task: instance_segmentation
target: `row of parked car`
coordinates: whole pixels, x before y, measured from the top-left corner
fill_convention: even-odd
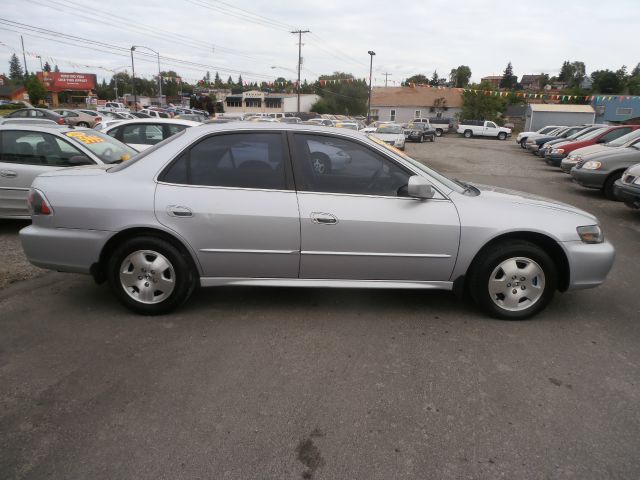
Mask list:
[[[613,125],[592,124],[569,126],[546,126],[537,131],[523,132],[517,136],[516,141],[522,148],[544,159],[547,164],[559,168],[563,173],[571,175],[575,182],[587,188],[599,189],[607,199],[624,201],[626,205],[632,208],[640,208],[640,125]]]

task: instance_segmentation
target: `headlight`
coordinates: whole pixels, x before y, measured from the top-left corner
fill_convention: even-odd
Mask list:
[[[591,170],[596,170],[600,169],[602,165],[601,162],[595,161],[589,161],[585,163],[582,168],[584,169]]]
[[[600,226],[598,225],[591,225],[587,226],[583,226],[577,227],[577,232],[579,236],[584,243],[593,244],[602,243],[604,240],[604,235]]]
[[[637,176],[633,182],[636,185],[640,185],[640,176]]]
[[[569,163],[575,164],[582,160],[582,157],[580,156],[570,156],[565,160]]]
[[[560,148],[556,149],[552,149],[551,154],[560,155],[564,153],[564,149]]]

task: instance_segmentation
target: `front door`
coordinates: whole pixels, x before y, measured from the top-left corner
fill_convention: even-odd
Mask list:
[[[497,125],[493,122],[487,121],[485,124],[484,132],[484,136],[496,136],[497,138],[498,133],[498,129]]]
[[[293,144],[294,165],[301,219],[301,255],[300,278],[312,279],[405,280],[430,281],[448,281],[454,266],[458,249],[460,230],[459,219],[454,205],[443,196],[427,200],[406,197],[406,188],[411,172],[392,159],[369,147],[356,141],[317,134],[295,134]],[[319,158],[330,166],[323,171],[313,168]]]
[[[155,204],[156,216],[161,223],[180,234],[195,251],[206,277],[273,278],[294,278],[298,276],[300,243],[300,227],[298,205],[288,165],[283,133],[253,133],[214,134],[200,141],[185,152],[160,175]]]

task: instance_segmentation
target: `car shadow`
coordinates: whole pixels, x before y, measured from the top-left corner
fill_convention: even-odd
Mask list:
[[[16,234],[23,228],[31,224],[31,220],[20,220],[4,219],[0,219],[0,235],[12,234]]]

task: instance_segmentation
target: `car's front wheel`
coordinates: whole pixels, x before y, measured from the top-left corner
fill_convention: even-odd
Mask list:
[[[439,137],[442,136],[443,132],[444,131],[440,129],[436,129],[435,134],[435,135]]]
[[[527,138],[523,138],[520,142],[520,144],[521,148],[526,149],[526,146]]]
[[[128,239],[114,250],[108,262],[108,281],[117,298],[127,307],[135,312],[147,315],[155,315],[168,313],[188,299],[196,285],[196,275],[187,256],[165,240],[151,236]]]
[[[501,140],[501,141],[506,139],[507,138],[507,134],[503,132],[500,132],[498,135],[498,139]]]
[[[498,243],[485,251],[474,265],[470,274],[470,292],[475,302],[492,317],[510,320],[521,320],[529,317],[544,309],[551,300],[557,287],[557,268],[553,261],[545,251],[536,245],[526,241],[515,240]]]

